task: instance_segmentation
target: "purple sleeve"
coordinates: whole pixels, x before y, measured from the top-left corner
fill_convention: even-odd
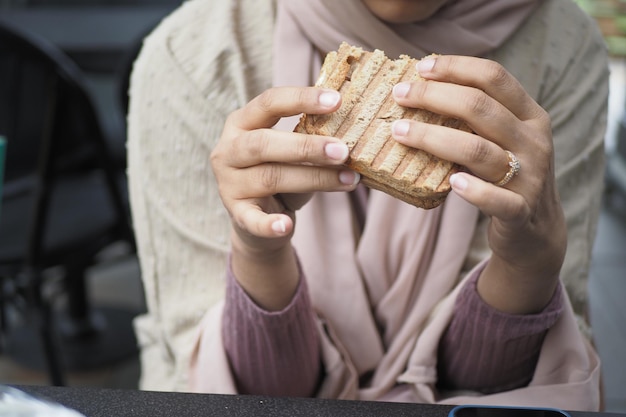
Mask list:
[[[238,283],[229,265],[227,276],[227,284],[222,326],[224,346],[240,394],[253,394],[277,396],[311,396],[315,394],[321,371],[321,357],[318,333],[305,279],[300,270],[300,281],[291,303],[281,311],[269,312],[257,306]]]
[[[548,330],[558,319],[562,311],[562,289],[560,283],[548,305],[539,314],[515,315],[501,312],[486,304],[477,292],[476,285],[480,272],[477,272],[462,288],[456,302],[454,316],[440,343],[438,357],[439,386],[443,389],[466,389],[489,393],[499,392],[526,386],[533,376],[543,341]]]

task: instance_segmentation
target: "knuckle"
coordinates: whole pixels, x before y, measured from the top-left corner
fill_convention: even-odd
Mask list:
[[[259,177],[260,183],[264,190],[267,190],[269,193],[274,194],[278,192],[278,188],[281,180],[282,173],[282,169],[280,165],[276,164],[267,164],[262,171]]]
[[[224,144],[224,140],[222,137],[217,143],[215,147],[211,151],[209,157],[210,162],[212,167],[216,167],[222,165],[222,162],[225,158],[226,153],[224,150],[225,145]]]
[[[323,174],[322,170],[312,170],[311,175],[311,182],[313,189],[318,190],[323,190],[327,184],[327,176]]]
[[[540,107],[539,108],[537,117],[537,121],[540,127],[543,131],[551,131],[552,127],[552,121],[550,116],[548,112],[544,109]]]
[[[219,166],[222,158],[221,156],[221,152],[219,147],[216,147],[211,151],[209,161],[210,159],[210,164],[213,168],[214,169]]]
[[[218,186],[218,191],[220,198],[222,201],[226,209],[230,212],[230,207],[229,200],[230,202],[230,197],[232,197],[232,193],[228,192],[230,191],[230,187],[225,186],[224,182],[219,181],[217,182]]]
[[[251,137],[249,139],[245,139],[240,136],[235,142],[239,145],[237,146],[233,147],[233,152],[237,152],[250,157],[258,158],[266,154],[270,143],[269,132],[264,129],[260,130],[256,130],[251,133]]]
[[[519,224],[523,224],[527,223],[527,222],[530,217],[530,211],[529,207],[524,199],[520,196],[512,202],[508,208],[508,212],[511,219],[515,219]]]
[[[537,140],[537,145],[536,145],[540,155],[544,155],[550,159],[552,159],[553,153],[553,145],[551,141],[547,140]]]
[[[247,225],[246,216],[246,212],[239,207],[239,205],[235,205],[235,207],[231,207],[229,213],[232,220],[235,225],[240,229],[244,231],[249,231]]]
[[[511,78],[508,72],[502,65],[498,63],[493,61],[489,61],[486,67],[485,72],[486,78],[490,84],[495,86],[499,88],[508,86],[511,82]]]
[[[229,126],[233,124],[237,114],[241,112],[241,109],[238,109],[234,111],[229,113],[226,118],[225,120],[224,127],[224,131],[228,125]]]
[[[236,162],[239,158],[248,156],[249,141],[247,137],[248,137],[248,132],[243,131],[236,134],[230,137],[227,148],[222,150],[221,154],[223,155],[223,158],[230,158],[231,161]]]
[[[484,93],[478,90],[474,94],[470,94],[468,98],[466,104],[468,111],[472,114],[476,116],[486,116],[490,114],[493,110],[493,105],[490,98]]]
[[[548,159],[552,159],[554,152],[554,146],[550,132],[551,132],[551,124],[550,119],[547,115],[543,119],[538,121],[539,125],[527,125],[525,130],[520,136],[520,140],[527,142],[534,149],[533,154],[537,157],[538,161],[542,156]]]
[[[316,148],[316,143],[311,135],[303,135],[300,141],[299,140],[295,149],[296,155],[296,159],[301,161],[305,161],[310,159],[310,155],[312,155]]]
[[[263,91],[259,96],[258,95],[256,100],[258,108],[263,112],[270,113],[273,108],[275,104],[275,95],[273,89]]]
[[[464,152],[468,160],[474,163],[481,164],[487,162],[489,162],[493,159],[490,146],[486,142],[482,140],[474,140],[467,143]]]
[[[238,128],[238,123],[241,119],[245,112],[245,108],[239,108],[229,113],[226,117],[223,130],[224,132],[230,129],[234,129]]]
[[[423,81],[424,82],[414,82],[411,87],[410,92],[411,95],[415,98],[421,101],[423,99],[428,96],[430,90],[430,86],[431,84],[432,83]]]
[[[300,106],[301,107],[306,105],[310,103],[311,99],[309,92],[309,90],[304,88],[298,88],[293,90],[293,99],[296,105]]]
[[[463,67],[463,65],[459,63],[457,58],[455,56],[447,55],[442,55],[437,58],[437,62],[436,67],[437,71],[442,74],[452,74],[457,73],[458,69]]]

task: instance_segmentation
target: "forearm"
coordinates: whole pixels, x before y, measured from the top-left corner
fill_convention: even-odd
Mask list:
[[[222,326],[224,345],[239,392],[243,394],[283,395],[292,396],[312,396],[316,390],[321,369],[319,338],[305,280],[302,278],[291,301],[282,311],[269,312],[256,305],[237,282],[231,270],[229,271]]]

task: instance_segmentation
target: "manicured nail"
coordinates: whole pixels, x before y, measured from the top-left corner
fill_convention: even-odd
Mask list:
[[[286,226],[284,220],[280,219],[282,220],[278,220],[272,223],[271,227],[273,231],[279,234],[284,234],[286,231]]]
[[[339,172],[339,179],[342,184],[354,186],[354,185],[359,184],[358,183],[360,179],[360,174],[356,172],[349,170],[344,170]]]
[[[450,176],[450,183],[453,189],[458,191],[462,191],[466,190],[468,186],[468,182],[466,178],[459,174],[454,174]]]
[[[395,136],[399,137],[403,137],[407,135],[409,130],[410,125],[408,121],[404,120],[398,120],[394,122],[393,123],[391,128],[392,130],[392,134]]]
[[[339,102],[340,98],[340,94],[336,91],[332,90],[328,90],[321,93],[318,98],[318,101],[320,105],[331,108],[335,106]]]
[[[406,82],[396,84],[393,88],[393,93],[394,97],[399,98],[403,98],[407,96],[411,86],[410,83]]]
[[[424,74],[432,71],[433,68],[436,62],[436,58],[424,58],[418,62],[416,66],[418,71],[420,74]]]
[[[324,149],[326,155],[332,159],[339,160],[343,160],[347,158],[349,153],[349,150],[346,144],[340,143],[328,143]]]

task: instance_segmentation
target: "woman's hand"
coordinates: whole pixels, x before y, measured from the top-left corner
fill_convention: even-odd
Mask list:
[[[503,311],[520,314],[538,312],[549,302],[556,286],[566,247],[566,225],[556,186],[551,128],[551,121],[548,115],[525,91],[518,81],[499,64],[485,59],[456,56],[441,56],[422,60],[418,65],[419,72],[428,82],[398,84],[394,89],[394,96],[399,104],[410,107],[422,108],[466,121],[476,134],[468,133],[444,127],[404,120],[395,122],[392,131],[397,141],[458,163],[466,167],[470,173],[458,173],[451,177],[452,189],[491,218],[488,237],[493,254],[478,283],[478,291],[486,302]],[[511,168],[507,150],[519,160],[520,170],[507,184],[496,186]]]
[[[268,90],[228,117],[219,141],[211,155],[211,163],[219,188],[221,198],[232,219],[233,231],[232,268],[240,283],[259,304],[270,309],[279,309],[288,303],[297,283],[297,272],[290,242],[294,229],[295,211],[303,205],[314,191],[346,191],[354,189],[359,180],[359,175],[340,166],[348,156],[348,147],[336,138],[281,131],[271,128],[282,118],[304,113],[324,114],[336,111],[340,104],[340,95],[336,91],[310,87],[302,88],[282,87]]]

